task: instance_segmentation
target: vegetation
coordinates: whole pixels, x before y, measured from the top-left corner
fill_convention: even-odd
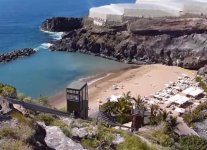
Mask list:
[[[102,111],[108,113],[109,115],[116,116],[116,121],[122,124],[126,123],[131,121],[131,111],[133,107],[134,104],[136,106],[134,107],[141,109],[145,109],[142,101],[140,96],[136,97],[138,98],[131,97],[130,92],[127,93],[122,95],[121,99],[120,97],[117,102],[108,102],[102,105],[101,108]]]
[[[15,133],[12,128],[8,127],[4,128],[1,128],[0,131],[0,139],[4,138],[5,137],[15,137]]]
[[[174,143],[173,137],[172,139],[170,135],[171,134],[168,134],[161,130],[157,130],[159,131],[155,131],[153,134],[154,140],[159,144],[165,147],[171,147]]]
[[[0,84],[0,95],[5,97],[16,98],[17,97],[17,93],[16,88],[13,87],[9,85]]]
[[[151,108],[150,124],[151,125],[158,125],[163,122],[167,124],[168,124],[169,127],[173,128],[177,126],[177,118],[169,115],[169,113],[165,111],[161,111],[157,105],[152,105]]]
[[[25,142],[19,141],[21,140],[10,139],[10,140],[3,142],[2,146],[2,150],[32,150],[32,149],[29,145],[24,143]]]
[[[32,141],[35,134],[36,133],[34,127],[35,129],[35,125],[33,121],[33,120],[27,118],[22,115],[22,114],[18,112],[14,112],[10,115],[14,118],[18,120],[18,126],[4,127],[0,128],[0,139],[6,139],[1,141],[3,141],[2,146],[1,148],[4,150],[28,150],[33,149],[29,146],[29,142]]]
[[[148,144],[144,142],[138,137],[134,135],[126,133],[127,132],[122,132],[121,134],[125,139],[124,143],[123,143],[119,145],[118,145],[116,149],[119,150],[155,150],[157,149],[153,147],[148,145]]]
[[[185,150],[206,150],[207,148],[207,140],[203,138],[195,136],[187,136],[189,137],[185,137],[181,139],[180,143],[181,147],[180,149]]]
[[[207,84],[206,84],[201,76],[197,76],[196,79],[197,82],[199,82],[199,86],[206,92],[207,92]]]
[[[185,113],[183,116],[184,121],[189,125],[193,126],[193,123],[202,121],[207,118],[207,112],[204,110],[207,110],[207,102],[203,103],[199,105],[191,112]]]
[[[128,133],[124,131],[117,130],[109,128],[99,125],[98,128],[98,133],[95,137],[91,138],[83,139],[81,140],[81,144],[86,148],[90,150],[100,149],[107,150],[157,150],[141,140],[140,138],[135,135]],[[116,134],[120,134],[125,139],[124,142],[118,145],[114,145],[112,142],[115,138],[115,136]]]

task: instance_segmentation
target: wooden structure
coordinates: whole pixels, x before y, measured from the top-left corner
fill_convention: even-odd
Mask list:
[[[87,83],[78,81],[80,82],[74,82],[67,87],[66,90],[67,108],[67,112],[72,113],[73,113],[75,117],[84,119],[88,118],[88,87]]]
[[[134,131],[138,131],[138,129],[142,127],[144,125],[144,121],[145,113],[144,109],[140,109],[136,108],[132,110],[132,123],[131,127],[134,129],[136,130]]]

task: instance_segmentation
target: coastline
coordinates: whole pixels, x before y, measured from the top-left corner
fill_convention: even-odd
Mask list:
[[[87,81],[89,83],[89,115],[94,117],[98,109],[99,105],[96,99],[100,99],[102,102],[106,102],[107,97],[114,95],[121,95],[130,91],[131,95],[135,97],[139,95],[143,97],[144,96],[148,96],[164,88],[166,84],[172,81],[177,81],[178,77],[182,75],[182,74],[186,74],[192,78],[194,78],[196,73],[195,71],[183,69],[183,68],[172,66],[168,66],[157,64],[151,65],[143,65],[134,67],[134,66],[127,68],[122,69],[114,72],[101,74]],[[54,108],[61,109],[66,108],[66,95],[65,91],[62,91],[56,95],[49,98],[49,102]],[[111,87],[114,85],[117,85],[122,88],[115,90]]]
[[[139,65],[131,65],[128,67],[124,67],[124,68],[113,71],[107,71],[90,76],[84,77],[77,80],[79,81],[83,81],[88,83],[89,89],[94,85],[107,80],[111,78],[113,78],[117,77],[117,74],[120,74],[128,70],[129,70],[140,67]],[[66,100],[66,92],[67,91],[64,90],[60,91],[54,95],[53,96],[49,96],[48,100],[49,102],[49,104],[58,109],[62,109],[65,108]]]

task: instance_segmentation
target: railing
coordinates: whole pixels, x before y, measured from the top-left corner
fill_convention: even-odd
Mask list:
[[[116,126],[124,128],[128,128],[127,129],[132,131],[135,130],[135,129],[131,127],[125,126],[117,122],[116,121],[115,117],[112,116],[104,112],[99,110],[99,112],[97,118],[97,123],[101,122],[102,123],[103,122],[107,124],[107,125],[111,127],[112,126]]]
[[[64,112],[54,109],[39,105],[25,102],[24,101],[20,101],[15,99],[7,98],[7,100],[11,103],[20,105],[27,109],[29,109],[34,111],[38,111],[40,112],[52,114],[61,116],[68,117],[70,116],[69,113]]]

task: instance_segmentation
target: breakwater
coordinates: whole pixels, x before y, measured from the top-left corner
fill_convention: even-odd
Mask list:
[[[0,54],[0,63],[6,63],[16,59],[19,58],[32,55],[33,54],[37,52],[33,49],[31,48],[23,48],[25,49],[16,50],[8,53],[2,54]]]

